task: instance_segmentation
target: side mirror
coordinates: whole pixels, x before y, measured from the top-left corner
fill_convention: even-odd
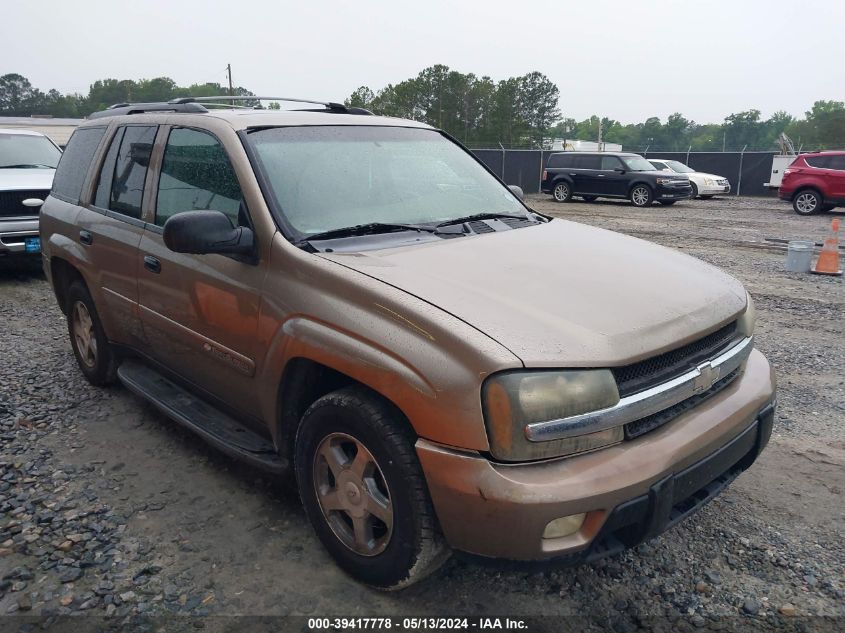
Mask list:
[[[166,221],[163,230],[163,240],[166,246],[174,252],[194,254],[222,254],[248,256],[254,254],[255,242],[253,231],[246,227],[233,227],[229,217],[218,211],[203,210],[199,211],[187,211],[175,214]]]
[[[524,193],[521,187],[514,185],[509,185],[508,187],[513,194],[520,200],[523,201],[524,199]]]

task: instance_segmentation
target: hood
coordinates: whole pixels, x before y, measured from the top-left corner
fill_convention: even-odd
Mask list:
[[[704,178],[709,178],[715,180],[727,179],[726,177],[704,172],[695,172],[695,175]]]
[[[44,168],[24,168],[4,169],[0,168],[0,191],[21,190],[51,190],[53,178],[56,169]]]
[[[327,258],[410,293],[470,324],[514,353],[526,366],[573,367],[624,365],[692,341],[736,317],[746,306],[746,293],[739,282],[718,269],[682,253],[621,234],[556,218],[545,224],[477,236],[428,242],[413,246],[355,253],[320,254]]]

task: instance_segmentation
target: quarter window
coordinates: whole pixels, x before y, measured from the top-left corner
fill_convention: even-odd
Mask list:
[[[156,225],[163,226],[169,217],[180,212],[194,210],[217,210],[227,215],[234,226],[249,226],[242,208],[242,193],[236,176],[225,150],[216,138],[207,133],[187,128],[175,128],[170,133],[164,155],[159,182],[155,220]]]
[[[78,204],[82,187],[94,154],[105,132],[105,127],[78,128],[71,137],[59,163],[53,181],[52,194],[61,199],[74,204]]]
[[[815,157],[810,157],[805,159],[808,164],[813,167],[826,169],[831,168],[831,156],[817,156]]]
[[[102,168],[95,197],[96,206],[114,211],[133,218],[140,219],[144,188],[152,149],[157,129],[157,126],[126,126],[118,130],[113,139]]]

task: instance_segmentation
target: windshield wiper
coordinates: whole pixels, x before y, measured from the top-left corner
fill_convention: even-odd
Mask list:
[[[310,241],[332,239],[356,236],[369,235],[411,230],[414,231],[430,233],[438,233],[438,227],[413,224],[391,223],[374,222],[335,229],[308,235],[297,244],[301,245]]]
[[[9,165],[0,165],[0,168],[4,169],[9,168],[9,169],[14,168],[46,168],[55,169],[55,167],[50,165],[42,164],[13,164]]]
[[[527,216],[501,213],[479,213],[457,218],[456,218],[441,222],[439,224],[435,225],[437,228],[456,224],[460,224],[476,220],[480,220],[506,218],[526,219]]]

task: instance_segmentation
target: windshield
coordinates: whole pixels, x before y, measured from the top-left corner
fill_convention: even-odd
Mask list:
[[[620,156],[621,159],[630,171],[655,171],[655,167],[647,160],[640,156]]]
[[[47,167],[55,169],[61,155],[60,150],[50,141],[45,137],[41,136],[18,134],[0,133],[0,168],[17,167]]]
[[[678,173],[693,173],[696,171],[684,164],[678,161],[670,160],[665,163],[674,171]]]
[[[522,203],[465,151],[436,131],[424,129],[374,126],[317,126],[264,129],[249,133],[249,138],[274,198],[288,223],[303,237],[332,230],[371,223],[433,224],[480,213],[525,215]]]

